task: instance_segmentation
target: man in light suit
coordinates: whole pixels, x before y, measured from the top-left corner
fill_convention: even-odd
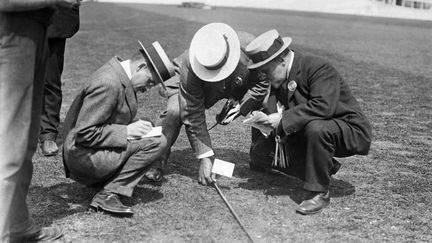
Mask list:
[[[345,157],[357,154],[364,155],[368,154],[371,142],[371,126],[347,84],[336,70],[327,62],[320,58],[303,54],[299,51],[288,49],[292,40],[289,36],[282,38],[275,29],[264,33],[251,42],[246,49],[251,61],[248,67],[252,70],[258,70],[267,76],[271,83],[271,91],[267,102],[268,116],[259,119],[255,122],[265,135],[271,133],[268,137],[255,132],[250,152],[251,160],[250,164],[251,169],[260,170],[268,168],[273,168],[298,177],[304,181],[304,189],[308,192],[303,201],[296,210],[299,214],[312,214],[320,212],[323,208],[329,205],[330,199],[329,190],[330,176],[338,171],[340,164],[332,157]],[[283,107],[279,113],[276,108],[277,101]]]
[[[26,200],[33,173],[32,157],[36,149],[43,95],[43,90],[46,62],[45,50],[46,30],[56,6],[61,6],[69,8],[79,5],[79,0],[1,0],[0,6],[0,137],[0,242],[22,242],[49,241],[62,237],[62,232],[56,228],[42,228],[35,224],[31,219]]]
[[[230,115],[218,121],[226,125],[240,115],[246,115],[253,109],[260,107],[269,89],[269,82],[258,77],[254,71],[250,72],[247,68],[248,58],[244,52],[246,46],[255,36],[244,32],[236,32],[228,25],[221,23],[211,23],[198,30],[191,41],[190,48],[173,61],[176,68],[176,75],[165,83],[168,89],[165,95],[168,99],[167,110],[162,115],[162,122],[163,132],[167,139],[168,149],[165,162],[169,154],[169,149],[174,143],[183,124],[196,158],[200,160],[200,167],[198,180],[200,184],[205,185],[213,181],[214,177],[211,173],[213,159],[214,155],[209,134],[207,130],[205,111],[221,99],[228,98],[241,102],[231,108]],[[161,176],[152,176],[157,179]]]
[[[141,138],[152,130],[152,123],[135,118],[137,110],[137,101],[136,92],[143,92],[160,82],[163,86],[163,81],[171,77],[174,73],[173,66],[158,42],[154,42],[152,46],[146,49],[141,44],[141,49],[131,59],[123,60],[117,56],[113,58],[94,73],[78,94],[71,106],[65,119],[64,132],[65,136],[63,156],[66,174],[76,181],[89,186],[102,186],[101,190],[94,196],[90,206],[114,214],[122,216],[130,216],[134,214],[131,208],[122,204],[120,196],[131,197],[133,190],[151,164],[161,159],[162,153],[166,146],[166,140],[163,135],[152,137]]]

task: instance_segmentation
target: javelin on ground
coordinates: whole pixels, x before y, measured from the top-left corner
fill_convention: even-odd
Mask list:
[[[213,128],[219,124],[219,123],[216,122],[215,124],[210,127],[207,131],[209,131],[213,129]]]
[[[217,185],[216,182],[214,182],[212,183],[223,200],[229,209],[231,213],[232,213],[234,217],[241,227],[246,234],[249,240],[253,243],[254,243],[254,241],[250,234],[249,234],[247,230],[243,224],[240,219],[237,215],[234,210],[229,203],[225,197],[222,193],[222,192]]]

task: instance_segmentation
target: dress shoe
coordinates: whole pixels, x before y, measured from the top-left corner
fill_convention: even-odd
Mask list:
[[[162,180],[163,176],[163,172],[161,168],[150,168],[145,174],[145,176],[149,181],[158,182]]]
[[[311,192],[310,195],[311,199],[305,200],[302,202],[296,210],[296,212],[304,215],[308,215],[318,213],[324,208],[328,206],[330,202],[330,198],[329,191],[325,192]]]
[[[57,154],[59,150],[59,149],[55,141],[51,140],[44,140],[41,144],[41,150],[43,155],[46,156],[52,156]]]
[[[111,213],[120,216],[124,216],[129,217],[133,215],[133,212],[131,208],[127,206],[123,205],[118,195],[109,191],[105,190],[102,190],[96,194],[93,198],[91,203],[90,206],[96,210],[101,209],[109,213]]]
[[[54,227],[48,228],[41,228],[34,226],[29,230],[25,232],[21,233],[11,233],[10,237],[10,241],[11,243],[32,242],[50,242],[61,238],[63,235],[62,231],[59,229]]]

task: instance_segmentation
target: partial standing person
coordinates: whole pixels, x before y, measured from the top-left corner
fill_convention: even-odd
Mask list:
[[[205,110],[210,108],[221,99],[228,98],[240,101],[237,105],[232,106],[229,115],[219,121],[226,125],[240,115],[246,115],[252,110],[260,107],[269,89],[269,82],[257,76],[256,72],[247,70],[248,58],[244,50],[248,43],[254,39],[254,35],[244,32],[237,32],[228,25],[223,23],[211,23],[200,28],[195,34],[188,49],[173,61],[176,68],[176,75],[165,83],[168,89],[167,93],[168,101],[166,112],[162,114],[162,122],[163,132],[167,139],[168,147],[164,162],[168,160],[169,150],[176,140],[182,125],[185,125],[185,130],[194,153],[200,164],[198,180],[200,184],[206,185],[214,180],[211,172],[214,155],[206,121]],[[162,172],[155,169],[146,177],[160,179]]]
[[[149,133],[153,129],[152,123],[137,118],[137,92],[144,92],[159,83],[163,86],[163,81],[174,75],[174,67],[158,42],[154,42],[152,46],[147,49],[142,46],[130,59],[123,60],[119,57],[114,57],[95,72],[91,76],[77,95],[67,113],[64,126],[64,133],[63,158],[67,176],[82,184],[89,186],[100,187],[101,189],[93,198],[90,206],[114,214],[122,216],[130,216],[134,213],[131,208],[122,204],[120,196],[131,197],[134,189],[150,165],[162,159],[161,157],[166,147],[166,140],[164,136],[149,137],[141,138]]]
[[[57,6],[56,11],[47,30],[48,46],[47,63],[47,67],[44,90],[44,95],[41,119],[41,125],[39,137],[41,151],[44,156],[51,156],[57,154],[58,150],[59,150],[56,142],[60,120],[60,113],[62,100],[61,79],[64,63],[64,56],[66,43],[66,39],[71,37],[78,31],[80,23],[79,14],[79,7],[68,8]]]
[[[329,185],[331,175],[338,171],[340,164],[333,157],[345,157],[357,154],[367,155],[371,144],[372,129],[370,124],[352,93],[348,85],[331,64],[321,58],[304,54],[300,51],[289,49],[292,40],[289,36],[282,38],[275,29],[264,33],[251,42],[246,49],[251,61],[248,69],[263,72],[271,82],[271,91],[267,106],[270,111],[268,117],[257,121],[265,134],[270,133],[268,137],[260,133],[255,134],[250,151],[250,165],[253,170],[264,170],[272,167],[276,169],[298,177],[304,181],[304,188],[307,193],[296,211],[301,214],[313,214],[319,212],[330,203]],[[276,101],[282,105],[282,112],[277,112]]]
[[[69,8],[79,5],[79,0],[9,0],[0,2],[0,142],[0,242],[10,242],[47,241],[62,237],[61,231],[55,228],[41,228],[33,223],[30,217],[26,200],[33,172],[32,157],[36,149],[40,124],[40,117],[43,95],[43,91],[46,63],[45,52],[46,30],[55,6],[63,6]]]

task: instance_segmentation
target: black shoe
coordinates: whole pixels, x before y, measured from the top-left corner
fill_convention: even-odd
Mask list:
[[[333,159],[333,165],[329,172],[330,176],[333,175],[335,175],[338,171],[340,169],[341,165],[337,160]]]
[[[131,217],[133,214],[133,212],[131,208],[122,204],[118,195],[114,193],[110,192],[106,190],[102,190],[96,194],[93,198],[91,203],[90,206],[96,210],[101,209],[109,213],[119,216]]]
[[[51,140],[46,140],[42,142],[41,141],[40,149],[41,147],[41,151],[44,156],[53,156],[57,154],[59,150],[59,149],[55,141]]]
[[[162,180],[163,176],[163,172],[161,168],[151,168],[145,173],[145,177],[150,181],[154,182],[158,182]]]
[[[25,232],[21,233],[11,233],[10,237],[10,241],[11,243],[32,242],[50,242],[59,239],[64,236],[61,230],[55,227],[47,228],[32,227],[31,229]]]
[[[307,200],[305,200],[300,204],[296,210],[297,213],[305,215],[315,214],[320,212],[323,208],[327,207],[330,203],[330,198],[329,191],[325,192],[312,192],[310,193],[312,198]]]

